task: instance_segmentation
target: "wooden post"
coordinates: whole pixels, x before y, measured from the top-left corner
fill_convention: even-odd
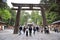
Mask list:
[[[41,10],[43,21],[44,32],[49,34],[49,29],[47,25],[47,22],[45,14],[45,8],[44,10],[43,6],[41,6]],[[47,26],[48,31],[47,33],[46,28]]]
[[[43,21],[43,26],[44,28],[47,24],[46,16],[45,15],[45,11],[43,7],[44,6],[39,7],[41,8],[41,12]]]
[[[19,26],[20,17],[21,7],[19,5],[16,17],[16,21],[14,29],[14,34],[18,34],[18,30]]]

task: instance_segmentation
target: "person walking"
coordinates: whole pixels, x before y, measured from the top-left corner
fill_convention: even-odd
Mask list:
[[[36,27],[33,27],[33,33],[35,36],[36,28]]]
[[[28,36],[28,28],[26,28],[26,36]]]
[[[29,26],[29,33],[30,37],[32,33],[32,28],[33,27]]]
[[[45,33],[49,34],[49,28],[46,26],[44,29]]]
[[[24,27],[23,30],[24,34],[26,30],[26,27]]]
[[[20,26],[19,29],[20,34],[18,35],[20,35],[22,30],[22,26]]]
[[[38,33],[39,31],[39,27],[37,25],[36,29]]]

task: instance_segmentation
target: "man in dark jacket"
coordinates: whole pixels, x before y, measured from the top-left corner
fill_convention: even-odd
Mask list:
[[[19,27],[20,33],[21,35],[22,27],[22,26]]]
[[[36,29],[38,33],[39,31],[39,27],[37,25]]]
[[[29,35],[31,36],[32,31],[32,27],[30,25],[29,27]]]
[[[26,30],[26,27],[24,27],[23,30],[24,34]]]
[[[35,36],[36,27],[33,27],[33,33]]]

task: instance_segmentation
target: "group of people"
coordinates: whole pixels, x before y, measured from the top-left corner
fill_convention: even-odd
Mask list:
[[[28,35],[32,36],[32,30],[33,32],[34,36],[36,31],[39,32],[39,27],[37,26],[35,27],[34,25],[33,27],[29,25],[29,26],[24,27],[26,26],[22,27],[21,25],[19,28],[20,31],[19,32],[21,35],[21,31],[24,31],[22,32],[26,34],[27,37]]]
[[[48,27],[44,27],[44,32],[48,34],[49,34],[49,28]]]

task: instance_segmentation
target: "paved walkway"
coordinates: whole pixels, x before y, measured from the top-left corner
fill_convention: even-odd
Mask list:
[[[24,34],[18,35],[20,34],[13,34],[13,31],[9,29],[7,29],[3,31],[0,31],[0,40],[60,40],[60,33],[56,33],[52,32],[50,34],[46,34],[38,32],[37,31],[35,35],[32,34],[32,36],[25,37],[27,36]]]

